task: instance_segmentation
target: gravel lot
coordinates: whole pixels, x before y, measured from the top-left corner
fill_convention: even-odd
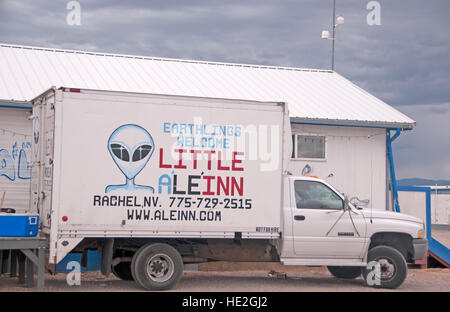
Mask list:
[[[361,278],[354,280],[342,280],[332,277],[325,267],[284,267],[280,265],[254,264],[241,264],[233,267],[234,271],[216,271],[220,270],[227,270],[233,264],[217,263],[213,265],[200,265],[200,271],[185,271],[181,280],[174,291],[205,292],[213,291],[224,292],[241,292],[245,291],[266,292],[287,292],[310,291],[324,292],[345,291],[355,292],[362,291],[381,291],[366,286]],[[96,272],[81,273],[81,286],[68,286],[66,282],[67,274],[47,275],[46,280],[45,291],[56,292],[72,291],[95,292],[130,292],[143,291],[132,281],[122,281],[111,275],[107,278]],[[450,291],[450,269],[410,269],[406,281],[396,291],[405,291],[446,292]],[[34,291],[19,285],[18,278],[0,277],[0,292],[15,291],[15,292]],[[268,269],[286,273],[287,279],[270,277]]]

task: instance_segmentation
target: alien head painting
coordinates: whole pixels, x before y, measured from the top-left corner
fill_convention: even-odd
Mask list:
[[[125,184],[117,185],[111,185],[107,186],[105,192],[107,193],[114,190],[120,190],[133,191],[142,190],[154,193],[153,187],[149,186],[136,185],[134,180],[148,162],[154,150],[154,143],[151,135],[143,128],[137,125],[131,124],[127,124],[119,127],[112,133],[108,141],[108,149],[114,161],[126,178]]]

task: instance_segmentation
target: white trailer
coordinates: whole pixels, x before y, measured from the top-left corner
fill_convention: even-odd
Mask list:
[[[102,273],[113,273],[123,279],[134,279],[138,285],[148,289],[167,289],[174,286],[182,274],[183,264],[219,260],[242,261],[278,261],[286,265],[327,265],[334,276],[354,278],[362,274],[367,277],[370,270],[365,267],[370,260],[377,260],[381,271],[378,286],[396,287],[403,282],[407,271],[406,262],[425,257],[428,242],[423,238],[423,222],[419,219],[392,212],[364,211],[348,203],[346,197],[324,181],[309,177],[295,177],[285,172],[293,146],[286,103],[248,101],[88,90],[69,88],[52,89],[33,100],[34,135],[32,181],[32,207],[40,212],[41,232],[50,237],[49,263],[58,263],[71,251],[101,250],[102,256]]]

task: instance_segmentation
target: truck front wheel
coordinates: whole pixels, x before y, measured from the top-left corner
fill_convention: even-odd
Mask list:
[[[399,287],[404,281],[407,275],[408,268],[404,256],[397,250],[388,246],[377,246],[369,250],[368,255],[368,266],[362,270],[363,277],[369,286],[372,286],[378,288],[388,288],[393,289]]]
[[[134,278],[137,284],[142,287],[149,290],[165,290],[173,288],[181,277],[183,270],[183,262],[181,257],[177,250],[170,245],[158,243],[153,243],[144,246],[134,255],[131,267]]]
[[[333,276],[337,278],[348,279],[354,279],[360,276],[361,274],[361,267],[340,266],[328,266],[329,271]]]

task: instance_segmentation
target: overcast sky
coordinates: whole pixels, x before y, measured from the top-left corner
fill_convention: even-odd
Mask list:
[[[80,25],[67,25],[67,15],[73,11],[65,9],[69,1],[8,1],[0,0],[0,42],[58,48],[178,58],[327,69],[331,68],[331,41],[321,39],[321,30],[332,30],[332,0],[205,0],[97,1],[78,0],[81,7]],[[335,70],[342,75],[417,121],[417,126],[412,132],[404,134],[393,144],[398,178],[418,177],[434,179],[450,179],[450,17],[450,0],[379,0],[381,25],[368,26],[367,15],[373,11],[366,8],[369,0],[337,0],[336,13],[344,16],[346,25],[337,27],[336,37]]]

